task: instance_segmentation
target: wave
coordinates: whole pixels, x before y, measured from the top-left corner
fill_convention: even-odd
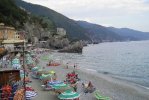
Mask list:
[[[86,70],[94,72],[97,72],[97,70],[87,68]]]

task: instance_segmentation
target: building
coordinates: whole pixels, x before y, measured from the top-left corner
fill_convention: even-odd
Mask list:
[[[14,27],[10,27],[6,26],[2,23],[0,23],[0,40],[24,40],[25,36],[24,38],[24,32],[18,31],[16,31]]]
[[[25,42],[25,40],[24,33],[22,32],[17,32],[14,27],[10,27],[6,26],[2,23],[0,23],[0,44],[4,44],[5,48],[8,50],[9,50],[13,51],[14,49],[14,44],[19,44]]]
[[[8,40],[16,38],[14,37],[16,33],[16,31],[14,27],[10,27],[6,26],[2,23],[0,23],[0,40]]]
[[[65,36],[66,34],[66,30],[63,28],[57,28],[57,35],[61,36]]]

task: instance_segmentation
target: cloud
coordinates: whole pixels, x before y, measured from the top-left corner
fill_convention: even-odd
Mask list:
[[[107,14],[110,15],[114,16],[126,14],[136,14],[144,12],[148,12],[149,10],[149,5],[146,4],[144,0],[24,0],[26,1],[43,5],[55,10],[68,16],[73,17],[73,15],[80,15],[82,14],[87,15],[92,14],[92,11],[95,15],[96,13],[100,14],[98,16],[102,14],[104,17],[104,15],[107,16]]]
[[[147,20],[146,18],[149,17],[147,14],[148,12],[149,14],[149,0],[23,0],[29,2],[42,5],[52,9],[58,12],[63,14],[72,19],[81,20],[85,20],[91,22],[93,22],[105,25],[115,25],[115,23],[116,23],[118,27],[118,21],[122,21],[120,25],[126,26],[128,25],[129,27],[131,23],[128,22],[131,21],[135,21],[133,22],[140,20]],[[141,19],[142,17],[135,19],[135,18],[139,16],[147,16],[143,18],[145,18],[146,19]],[[141,23],[142,25],[144,24],[142,23]]]

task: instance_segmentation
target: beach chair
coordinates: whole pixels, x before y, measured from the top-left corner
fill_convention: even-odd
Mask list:
[[[102,96],[99,91],[95,91],[94,94],[95,98],[98,100],[110,100],[110,98],[105,96]]]

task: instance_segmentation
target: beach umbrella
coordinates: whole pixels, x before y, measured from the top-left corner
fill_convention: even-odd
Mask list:
[[[26,91],[26,100],[30,100],[36,96],[37,96],[37,92],[33,91]]]
[[[43,56],[41,59],[44,61],[49,61],[49,57],[47,56]]]
[[[23,73],[19,75],[21,76],[19,77],[24,78],[24,74]]]
[[[48,85],[52,85],[51,86],[55,84],[60,84],[64,82],[56,80],[54,81],[52,81],[48,82]]]
[[[45,78],[53,76],[50,74],[42,74],[40,77],[40,79],[44,79]]]
[[[46,76],[43,77],[43,76],[39,78],[43,81],[47,81],[52,80],[52,76],[50,75],[46,75]]]
[[[29,60],[28,59],[26,63],[29,64],[33,64],[34,63],[32,59]]]
[[[39,69],[35,72],[37,72],[37,74],[41,76],[43,74],[49,74],[49,72],[42,69]]]
[[[20,60],[17,58],[16,58],[12,60],[12,64],[20,64]]]
[[[40,68],[38,67],[34,67],[30,70],[35,71],[36,71]]]
[[[78,92],[74,92],[71,90],[66,90],[66,91],[62,93],[57,97],[60,99],[76,99],[80,97],[80,94],[76,93]]]
[[[16,69],[22,68],[21,67],[21,65],[19,64],[12,64],[12,67]]]
[[[30,57],[30,54],[26,54],[26,57]]]
[[[68,84],[62,83],[58,84],[55,84],[51,87],[57,90],[60,89],[64,89],[69,87]]]
[[[56,72],[52,70],[53,71],[49,71],[50,74],[54,74]]]
[[[20,61],[18,58],[16,58],[12,60],[12,67],[17,69],[20,68],[21,68]]]
[[[30,52],[31,56],[37,55],[32,51]]]

